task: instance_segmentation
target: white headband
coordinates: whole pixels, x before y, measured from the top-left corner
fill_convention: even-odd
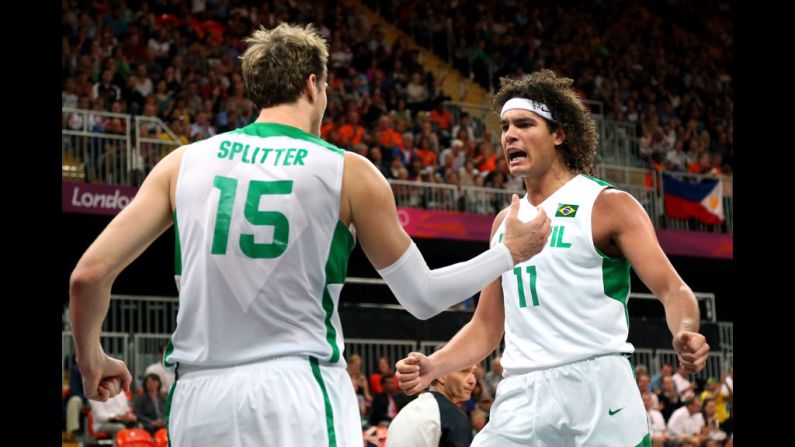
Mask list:
[[[502,108],[500,115],[501,120],[507,110],[516,109],[522,109],[534,112],[547,119],[554,122],[554,120],[548,108],[545,104],[525,98],[514,97],[507,101]]]

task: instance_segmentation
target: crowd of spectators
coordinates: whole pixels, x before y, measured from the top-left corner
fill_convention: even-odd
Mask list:
[[[500,76],[517,77],[541,68],[549,68],[573,78],[582,98],[601,102],[604,115],[611,120],[635,122],[640,155],[659,170],[684,171],[702,174],[731,174],[733,162],[733,38],[731,5],[727,2],[702,2],[687,4],[674,0],[645,3],[622,1],[579,3],[540,1],[530,3],[513,0],[500,0],[488,2],[367,0],[367,4],[470,78],[492,91],[498,89]]]
[[[393,179],[522,191],[522,180],[510,177],[500,154],[499,136],[465,113],[454,121],[439,74],[425,70],[416,51],[399,38],[388,45],[383,29],[356,10],[338,1],[314,2],[219,0],[193,3],[175,0],[94,2],[82,0],[63,0],[62,29],[63,107],[161,118],[175,132],[176,139],[150,126],[141,136],[172,142],[168,149],[247,125],[257,118],[258,107],[246,97],[239,58],[245,48],[243,39],[259,26],[272,27],[281,22],[314,23],[329,43],[329,100],[321,135],[335,145],[367,156],[387,178]],[[365,1],[398,26],[407,27],[417,41],[439,51],[448,51],[454,66],[480,83],[497,82],[500,76],[519,76],[545,66],[573,78],[583,98],[601,101],[606,118],[636,123],[639,154],[659,169],[712,174],[731,174],[733,147],[731,56],[731,28],[716,19],[709,24],[723,40],[707,40],[664,20],[660,13],[630,2],[598,2],[585,8],[545,1],[529,4],[508,0],[485,3],[430,1],[419,2]],[[89,130],[123,135],[127,123],[115,117],[93,119],[89,114]],[[160,150],[144,159],[144,174],[168,151]],[[65,127],[81,130],[84,115],[69,115]],[[469,196],[477,212],[494,212],[494,207]],[[451,209],[470,210],[471,206],[459,197]],[[406,204],[428,201],[415,195]],[[451,46],[436,42],[452,36]]]
[[[651,445],[655,447],[727,447],[733,445],[733,366],[718,377],[710,377],[704,382],[697,380],[680,367],[675,373],[672,364],[663,364],[660,370],[652,379],[645,365],[638,365],[635,369],[637,382],[648,416]]]

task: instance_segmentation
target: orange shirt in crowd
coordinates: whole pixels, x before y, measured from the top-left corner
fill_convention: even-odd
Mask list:
[[[417,154],[422,160],[424,168],[432,165],[437,161],[437,156],[435,152],[429,149],[418,149]]]
[[[440,113],[435,109],[431,111],[430,116],[431,120],[435,121],[438,127],[438,128],[447,130],[451,129],[453,117],[450,111],[446,109],[441,113]]]
[[[354,146],[361,143],[363,139],[364,133],[364,128],[361,126],[355,126],[346,123],[339,128],[339,138],[340,144]]]
[[[370,389],[372,395],[378,394],[382,394],[384,392],[383,387],[381,381],[381,374],[377,372],[371,375],[369,379]],[[393,377],[396,387],[398,387],[398,380],[397,375],[393,375]]]
[[[492,155],[482,161],[478,166],[479,171],[484,172],[493,172],[496,167],[496,162],[497,158],[496,155]]]
[[[397,146],[403,149],[403,144],[402,137],[397,132],[390,128],[387,128],[381,132],[379,138],[379,142],[382,146],[390,148]]]
[[[321,126],[321,137],[326,140],[328,139],[330,132],[334,129],[335,125],[334,125],[333,121],[329,120],[329,121]]]
[[[693,162],[688,165],[688,171],[693,173],[700,174],[701,174],[701,166],[699,162]]]

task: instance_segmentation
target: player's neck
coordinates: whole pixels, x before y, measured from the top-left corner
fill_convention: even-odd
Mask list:
[[[303,104],[300,100],[290,104],[283,104],[272,107],[261,109],[260,113],[255,122],[260,123],[277,123],[298,128],[310,134],[314,134],[312,127],[312,110],[307,104]]]
[[[537,206],[561,187],[577,175],[561,164],[556,163],[542,175],[524,178],[525,185],[528,192],[528,198],[530,203]]]

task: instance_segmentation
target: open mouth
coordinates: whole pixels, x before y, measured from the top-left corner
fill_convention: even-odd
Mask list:
[[[507,152],[508,156],[510,162],[512,162],[519,159],[526,159],[528,154],[524,151],[520,149],[514,148],[508,148]]]

